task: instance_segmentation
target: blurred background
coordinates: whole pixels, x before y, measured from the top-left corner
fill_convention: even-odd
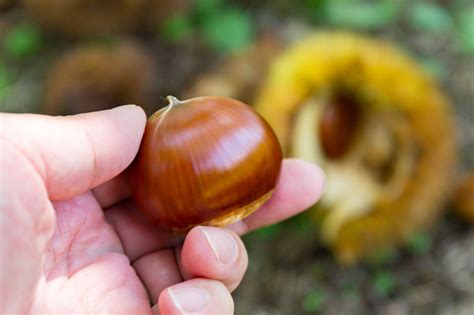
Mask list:
[[[474,3],[470,0],[411,1],[407,0],[362,1],[358,0],[247,1],[205,0],[0,0],[0,111],[7,112],[65,115],[104,109],[127,103],[139,104],[150,114],[167,104],[163,98],[170,94],[184,98],[202,95],[225,95],[239,99],[252,106],[268,120],[278,134],[286,155],[306,158],[322,165],[328,176],[327,194],[318,206],[288,221],[261,229],[244,237],[250,256],[249,271],[236,294],[236,314],[474,314],[474,97]]]

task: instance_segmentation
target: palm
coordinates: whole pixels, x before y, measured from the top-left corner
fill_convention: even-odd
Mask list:
[[[40,288],[36,291],[42,293],[35,296],[33,313],[45,313],[49,311],[88,313],[113,313],[117,312],[130,313],[142,313],[151,311],[146,292],[141,282],[124,253],[119,237],[105,219],[103,211],[90,192],[71,200],[54,203],[57,215],[55,233],[48,246],[45,256],[44,275],[41,279]]]

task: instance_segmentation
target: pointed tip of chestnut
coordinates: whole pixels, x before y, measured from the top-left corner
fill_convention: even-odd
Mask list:
[[[168,107],[169,106],[172,106],[177,105],[181,103],[182,103],[177,97],[170,95],[169,94],[166,98],[166,99],[169,103]]]
[[[131,168],[133,197],[139,209],[156,224],[171,230],[186,230],[197,225],[207,225],[224,226],[248,215],[254,211],[270,198],[278,179],[282,161],[282,151],[276,135],[267,122],[250,107],[237,100],[216,96],[200,97],[182,101],[172,96],[167,96],[170,106],[164,111],[158,111],[149,118],[138,154]]]

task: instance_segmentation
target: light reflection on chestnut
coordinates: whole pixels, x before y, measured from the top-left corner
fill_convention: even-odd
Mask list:
[[[179,101],[173,97],[168,97],[169,105],[157,112],[149,118],[138,154],[131,168],[131,178],[133,197],[139,209],[155,223],[167,229],[178,231],[185,231],[196,225],[207,225],[224,226],[248,215],[260,207],[271,196],[279,176],[282,159],[282,150],[275,134],[266,121],[250,107],[234,99],[216,96],[195,98],[185,101]]]

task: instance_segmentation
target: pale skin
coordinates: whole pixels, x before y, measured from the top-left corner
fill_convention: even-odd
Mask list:
[[[0,286],[0,313],[29,313],[33,314],[64,313],[182,314],[187,313],[212,314],[231,314],[235,310],[231,293],[241,281],[248,263],[247,253],[239,236],[259,227],[281,221],[309,207],[319,199],[324,187],[323,173],[318,167],[300,160],[285,160],[275,192],[270,201],[252,215],[225,228],[197,227],[181,238],[169,234],[148,223],[137,211],[130,198],[130,189],[125,170],[136,155],[146,122],[145,114],[139,107],[128,105],[111,110],[66,117],[52,117],[37,115],[0,114]]]

